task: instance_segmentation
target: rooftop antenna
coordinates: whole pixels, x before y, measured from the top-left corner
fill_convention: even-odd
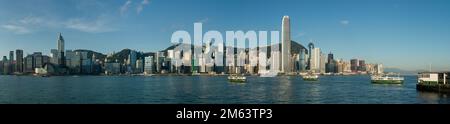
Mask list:
[[[431,64],[433,63],[429,63],[429,72],[432,72],[431,66],[433,66]]]

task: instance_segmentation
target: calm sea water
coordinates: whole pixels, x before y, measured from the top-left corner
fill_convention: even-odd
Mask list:
[[[45,78],[41,77],[23,76],[0,76],[0,103],[11,103],[26,104],[30,103],[71,104],[99,103],[114,104],[129,104],[140,103],[149,104],[172,103],[203,104],[242,103],[248,104],[252,103],[273,104],[271,103],[304,104],[315,104],[342,103],[346,104],[373,103],[442,103],[446,104],[450,103],[450,98],[446,95],[442,94],[422,92],[416,91],[415,86],[417,80],[415,76],[409,76],[405,77],[405,83],[401,85],[371,84],[369,76],[322,76],[318,82],[308,82],[304,81],[299,77],[282,77],[270,78],[248,77],[248,82],[243,84],[228,82],[226,76],[209,77],[207,76],[164,76],[142,77],[129,77],[84,76],[77,77],[67,76],[57,76]]]

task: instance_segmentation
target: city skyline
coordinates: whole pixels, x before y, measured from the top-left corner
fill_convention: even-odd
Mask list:
[[[389,67],[393,67],[408,70],[427,70],[430,62],[434,69],[449,70],[449,58],[445,58],[450,51],[445,48],[450,37],[444,35],[450,31],[449,25],[450,19],[447,13],[439,16],[438,12],[448,12],[444,5],[447,1],[377,1],[364,2],[352,1],[339,2],[335,1],[320,2],[304,1],[266,1],[270,4],[261,4],[254,1],[221,1],[217,2],[199,1],[161,1],[157,0],[89,1],[54,1],[50,0],[34,1],[19,0],[9,2],[1,1],[0,8],[0,29],[0,56],[8,56],[9,52],[18,49],[24,50],[24,56],[37,52],[50,53],[50,49],[55,49],[54,33],[63,32],[67,41],[66,49],[88,49],[107,54],[127,48],[148,52],[155,52],[170,46],[170,36],[173,31],[191,29],[193,22],[204,22],[204,29],[233,30],[253,30],[260,29],[281,31],[280,17],[287,14],[291,19],[291,39],[305,46],[312,40],[325,53],[331,52],[336,55],[335,59],[342,58],[346,60],[357,58],[377,63],[382,63]],[[185,8],[182,15],[178,10],[172,8]],[[359,8],[362,12],[352,12],[354,8]],[[184,4],[173,5],[169,2],[176,2]],[[264,10],[265,6],[274,10]],[[212,7],[200,8],[208,5]],[[230,10],[230,6],[237,9]],[[380,10],[381,6],[387,10]],[[158,11],[165,11],[160,15]],[[58,11],[63,9],[67,11]]]

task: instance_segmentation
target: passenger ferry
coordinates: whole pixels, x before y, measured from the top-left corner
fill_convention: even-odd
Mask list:
[[[236,75],[232,74],[234,75],[229,75],[228,78],[229,81],[232,82],[237,82],[242,83],[246,82],[246,77],[242,75]]]
[[[400,77],[400,74],[397,74],[397,76],[390,76],[395,74],[382,74],[380,75],[372,75],[371,78],[371,82],[377,84],[402,84],[404,81],[404,77]]]
[[[304,75],[302,76],[303,80],[308,81],[318,81],[319,75],[315,74],[306,74],[308,75]]]

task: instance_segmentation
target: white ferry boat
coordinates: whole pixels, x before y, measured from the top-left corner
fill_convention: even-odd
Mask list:
[[[394,74],[388,74],[384,75],[384,74],[382,75],[372,75],[371,77],[371,81],[372,83],[381,84],[402,84],[404,81],[404,77],[400,77],[400,76],[398,73],[397,76],[390,76]]]
[[[242,75],[229,75],[228,78],[229,81],[232,82],[240,82],[241,83],[246,82],[246,77]]]
[[[319,75],[315,74],[306,74],[308,75],[304,75],[302,76],[303,80],[308,81],[317,81],[319,77]]]

